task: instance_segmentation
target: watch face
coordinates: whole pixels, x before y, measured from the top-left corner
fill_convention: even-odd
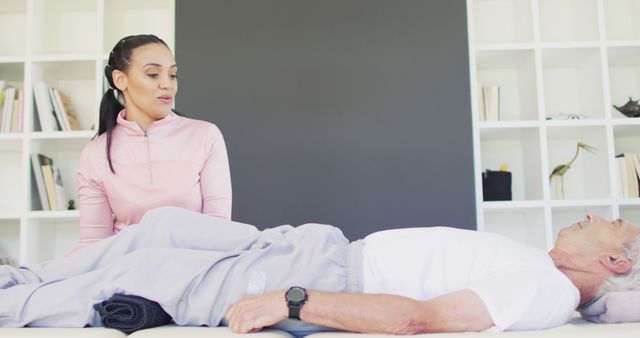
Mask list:
[[[305,293],[303,289],[299,288],[292,288],[287,292],[286,296],[287,300],[291,302],[300,302],[304,300],[305,300]]]

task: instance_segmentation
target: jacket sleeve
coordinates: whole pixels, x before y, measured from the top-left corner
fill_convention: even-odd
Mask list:
[[[231,219],[232,203],[232,191],[229,164],[226,147],[223,136],[219,129],[213,124],[207,139],[206,158],[202,169],[200,173],[200,182],[203,202],[202,213],[216,217],[229,220]]]
[[[112,210],[103,187],[97,180],[95,171],[92,166],[95,162],[96,152],[100,150],[95,145],[90,143],[82,152],[79,162],[77,176],[77,192],[80,216],[79,243],[72,249],[71,253],[98,240],[106,238],[114,234],[113,223],[113,215]]]

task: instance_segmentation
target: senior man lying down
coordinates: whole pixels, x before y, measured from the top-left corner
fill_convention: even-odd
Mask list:
[[[100,318],[91,306],[118,293],[140,296],[158,302],[178,325],[228,325],[235,332],[254,332],[271,325],[297,334],[329,328],[352,331],[412,334],[428,332],[479,331],[495,326],[505,330],[543,329],[563,324],[577,307],[614,288],[638,289],[638,252],[624,251],[640,241],[640,228],[621,220],[611,222],[592,214],[560,232],[555,248],[548,253],[494,234],[442,227],[401,229],[377,232],[360,241],[349,243],[338,228],[319,224],[306,224],[295,228],[287,225],[260,231],[250,225],[217,219],[176,208],[160,208],[147,213],[140,223],[61,260],[18,268],[0,267],[0,327],[40,326],[67,327],[100,326]],[[294,325],[286,318],[294,318],[317,326]]]

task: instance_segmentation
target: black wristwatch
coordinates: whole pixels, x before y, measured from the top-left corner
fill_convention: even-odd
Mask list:
[[[293,286],[288,289],[285,294],[285,298],[289,311],[289,319],[295,319],[300,320],[300,311],[302,307],[308,299],[308,295],[306,289],[301,287]]]

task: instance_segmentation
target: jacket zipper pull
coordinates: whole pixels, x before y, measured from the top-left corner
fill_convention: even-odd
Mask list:
[[[152,168],[150,150],[150,145],[149,138],[146,132],[146,130],[144,134],[147,150],[148,163],[149,173],[150,185],[154,186],[153,185],[153,181]]]

